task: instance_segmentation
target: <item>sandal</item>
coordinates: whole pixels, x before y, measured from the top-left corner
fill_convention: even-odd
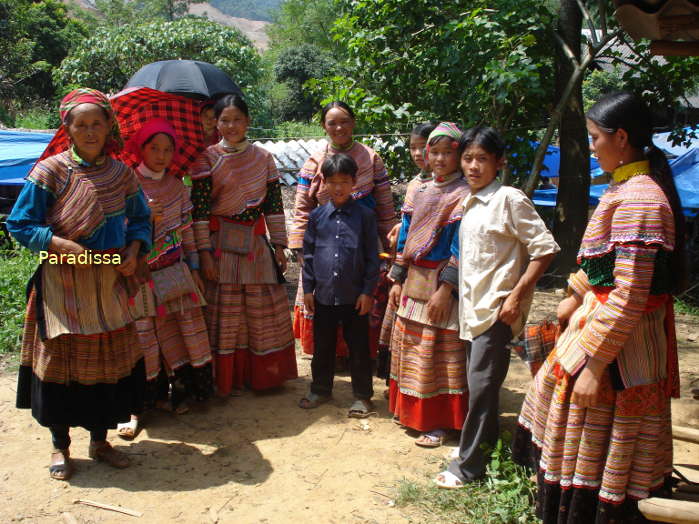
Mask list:
[[[121,423],[117,424],[117,435],[121,438],[125,440],[133,440],[138,432],[140,428],[139,419],[132,416],[129,422],[125,423]]]
[[[431,448],[435,448],[439,447],[443,444],[445,437],[445,432],[442,430],[433,430],[433,431],[422,433],[419,438],[415,440],[415,444],[422,447]]]
[[[66,481],[72,476],[73,468],[68,449],[62,450],[58,449],[54,449],[51,454],[51,462],[49,468],[49,474],[52,479]]]
[[[189,409],[188,405],[184,402],[179,403],[177,406],[174,406],[172,401],[169,400],[165,401],[156,401],[155,408],[173,414],[180,415],[188,413]]]
[[[329,395],[319,395],[312,392],[309,392],[306,396],[299,400],[298,406],[303,409],[313,409],[318,407],[322,404],[328,402],[332,397]]]
[[[124,453],[113,448],[109,442],[105,441],[98,443],[91,441],[89,448],[89,457],[98,461],[106,463],[115,468],[122,469],[129,467],[131,462],[128,456]]]
[[[351,418],[366,418],[372,415],[378,414],[373,410],[373,403],[369,400],[356,399],[350,408],[349,408],[347,416]]]
[[[456,475],[447,470],[445,470],[439,474],[432,480],[439,488],[446,489],[460,489],[464,487],[464,482],[459,479]]]

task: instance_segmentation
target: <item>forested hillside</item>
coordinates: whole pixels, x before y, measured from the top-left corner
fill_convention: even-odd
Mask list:
[[[284,0],[212,0],[210,3],[224,13],[234,17],[245,18],[252,20],[272,21],[273,12],[277,9]]]

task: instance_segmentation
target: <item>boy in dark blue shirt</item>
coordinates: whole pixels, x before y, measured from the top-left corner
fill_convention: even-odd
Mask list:
[[[331,201],[311,211],[303,243],[303,283],[305,308],[314,314],[314,352],[311,365],[312,381],[310,392],[298,403],[303,409],[314,408],[331,398],[333,384],[338,323],[342,323],[345,340],[349,349],[349,360],[353,392],[356,400],[349,410],[348,416],[362,418],[368,416],[373,410],[371,399],[373,393],[368,331],[368,316],[372,303],[371,295],[377,283],[379,270],[377,225],[374,212],[354,200],[351,196],[358,168],[354,160],[346,154],[340,153],[326,158],[320,169]]]

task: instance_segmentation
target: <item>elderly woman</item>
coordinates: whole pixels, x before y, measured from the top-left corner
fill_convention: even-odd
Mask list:
[[[138,288],[133,280],[139,256],[148,252],[151,240],[150,212],[133,170],[107,155],[121,147],[118,125],[107,97],[95,89],[78,89],[67,95],[60,104],[61,121],[72,143],[68,150],[37,163],[31,172],[7,222],[8,231],[23,245],[40,254],[41,263],[30,282],[18,383],[17,408],[30,408],[37,421],[51,431],[54,450],[51,455],[50,477],[66,481],[73,472],[69,451],[71,426],[82,426],[90,432],[89,456],[117,468],[129,467],[128,457],[110,446],[106,439],[108,429],[128,420],[130,409],[143,394],[144,378],[143,353],[137,341],[134,320],[136,313],[130,305],[129,291]]]
[[[595,522],[599,523],[646,522],[637,507],[637,501],[665,488],[672,469],[672,445],[669,397],[678,395],[678,367],[671,294],[682,288],[684,271],[683,217],[672,175],[664,154],[652,144],[652,129],[649,109],[634,95],[623,92],[607,95],[590,108],[586,124],[591,138],[591,148],[605,171],[612,173],[613,180],[590,220],[577,257],[581,269],[569,280],[571,295],[559,304],[558,320],[568,325],[537,375],[525,399],[514,444],[514,459],[538,469],[538,515],[545,522]]]

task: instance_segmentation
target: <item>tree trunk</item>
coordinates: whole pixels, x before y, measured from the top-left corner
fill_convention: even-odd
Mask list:
[[[554,236],[562,250],[552,265],[552,271],[563,276],[576,268],[576,256],[588,219],[590,175],[589,168],[589,148],[582,101],[582,74],[564,107],[559,127],[560,163],[560,173],[558,195],[554,220]],[[567,44],[580,62],[582,15],[576,0],[560,0],[558,30],[561,37]],[[574,70],[574,66],[558,45],[556,55],[556,100],[560,99]]]

